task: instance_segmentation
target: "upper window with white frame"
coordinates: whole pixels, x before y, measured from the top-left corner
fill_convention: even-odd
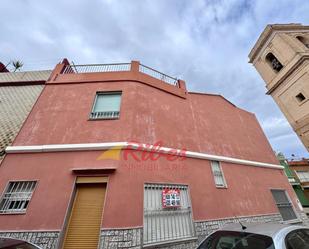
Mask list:
[[[26,210],[28,206],[34,190],[36,183],[35,181],[18,181],[14,182],[9,182],[3,195],[0,202],[0,214],[9,213],[24,213]]]
[[[282,217],[283,221],[293,220],[297,219],[293,206],[285,190],[276,189],[272,189],[271,192],[272,194],[278,209]]]
[[[191,238],[195,236],[194,225],[193,226],[191,204],[189,195],[188,186],[184,185],[164,184],[145,184],[144,189],[144,224],[143,239],[144,245],[159,244],[165,243],[174,240],[181,240],[187,238]]]
[[[90,115],[90,119],[118,119],[120,114],[120,110],[121,98],[122,93],[120,92],[97,92],[91,114]]]
[[[219,161],[211,161],[211,165],[212,171],[213,174],[216,187],[221,188],[226,188],[227,186],[222,169],[222,168]]]

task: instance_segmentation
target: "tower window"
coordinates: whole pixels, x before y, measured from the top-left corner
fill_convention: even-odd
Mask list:
[[[297,101],[301,103],[302,102],[307,98],[301,93],[297,94],[296,97]]]
[[[268,62],[273,69],[274,70],[277,72],[279,72],[283,67],[283,66],[280,62],[272,53],[268,53],[266,57],[267,62]]]
[[[308,37],[300,36],[295,37],[308,48],[309,48],[309,38]]]

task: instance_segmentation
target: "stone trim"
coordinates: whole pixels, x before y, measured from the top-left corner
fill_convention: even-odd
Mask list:
[[[227,218],[215,220],[198,221],[194,222],[196,239],[191,240],[177,241],[154,246],[155,247],[147,246],[147,248],[174,249],[193,249],[207,236],[225,225],[232,223],[237,223],[238,221],[245,222],[283,222],[280,213],[273,214],[252,216],[248,216],[233,218]],[[112,229],[107,229],[101,230],[99,246],[100,249],[139,249],[143,248],[143,227],[136,227],[134,228]],[[0,237],[13,238],[30,242],[44,249],[57,249],[60,235],[60,231],[0,231]],[[300,212],[298,215],[300,219],[299,223],[303,223],[305,225],[309,225],[309,220],[307,216],[304,212]]]
[[[233,218],[229,218],[217,220],[195,222],[195,226],[196,236],[198,237],[198,241],[199,243],[207,236],[211,233],[226,225],[230,223],[236,223],[240,221],[243,222],[262,222],[266,223],[271,222],[289,223],[288,221],[284,222],[281,216],[278,212],[277,214],[270,214],[254,216],[248,216]],[[303,212],[298,212],[297,214],[299,218],[299,220],[298,224],[308,226],[309,224],[309,220],[307,215]]]
[[[100,241],[100,249],[112,249],[116,248],[131,249],[135,249],[142,248],[142,228],[135,228],[129,229],[117,229],[105,230],[101,230]]]
[[[283,221],[281,216],[278,212],[273,214],[260,215],[252,216],[245,216],[234,218],[233,217],[214,220],[198,221],[194,221],[196,239],[184,241],[172,241],[169,243],[165,243],[161,245],[157,244],[154,247],[145,245],[144,249],[145,248],[176,249],[193,249],[207,236],[213,232],[226,225],[230,223],[245,222],[278,222],[282,223]],[[142,239],[143,235],[143,228],[127,228],[123,229],[118,229],[102,230],[100,238],[100,249],[112,249],[116,248],[127,249],[139,249],[143,248],[143,243]],[[309,220],[305,213],[301,212],[302,213],[298,213],[299,218],[299,222],[305,225],[309,225]]]
[[[42,248],[43,249],[57,249],[60,233],[61,232],[49,231],[36,231],[38,232],[33,231],[13,232],[5,232],[1,231],[0,233],[0,237],[11,238],[17,239],[29,242]]]
[[[298,213],[299,217],[301,220],[303,225],[308,226],[309,226],[309,219],[306,213],[305,212],[302,212]]]
[[[207,236],[213,232],[226,225],[232,223],[236,223],[240,221],[243,222],[282,222],[282,218],[280,214],[279,213],[277,214],[264,215],[254,216],[229,218],[217,220],[195,222],[195,227],[196,235],[198,238],[198,243],[199,243]]]

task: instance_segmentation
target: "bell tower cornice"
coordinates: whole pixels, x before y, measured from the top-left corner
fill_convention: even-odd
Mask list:
[[[270,24],[266,26],[266,27],[259,37],[254,46],[251,50],[249,54],[249,63],[253,63],[254,61],[258,56],[257,56],[261,51],[263,47],[267,46],[268,43],[271,39],[275,32],[296,32],[309,31],[309,26],[303,26],[302,24],[298,23],[292,23],[290,24]]]

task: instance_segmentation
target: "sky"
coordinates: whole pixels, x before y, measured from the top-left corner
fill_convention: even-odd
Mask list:
[[[280,23],[300,23],[309,25],[309,2],[301,0],[288,1],[276,0],[278,1],[260,0],[255,1],[217,0],[210,1],[202,0],[130,0],[107,1],[93,0],[40,1],[30,0],[2,0],[0,8],[0,61],[5,64],[13,60],[21,60],[24,64],[23,70],[50,69],[64,57],[77,64],[127,62],[137,59],[144,64],[170,75],[185,80],[189,90],[220,94],[239,107],[254,113],[257,117],[274,150],[282,152],[289,159],[293,153],[296,157],[309,157],[308,153],[271,97],[265,94],[266,90],[264,82],[252,65],[248,63],[248,54],[267,24]]]

